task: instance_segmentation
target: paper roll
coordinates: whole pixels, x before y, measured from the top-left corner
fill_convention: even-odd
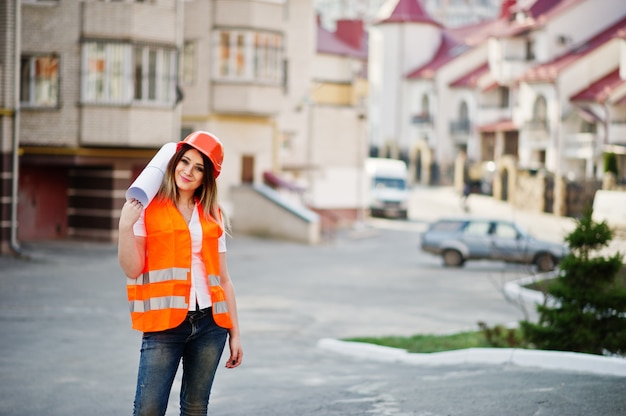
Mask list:
[[[176,151],[177,143],[170,142],[163,145],[157,153],[127,190],[126,195],[126,200],[136,199],[142,204],[144,208],[151,202],[161,186],[167,165]]]

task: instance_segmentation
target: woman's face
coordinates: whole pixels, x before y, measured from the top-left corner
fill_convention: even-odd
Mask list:
[[[202,183],[205,169],[203,159],[201,153],[195,149],[188,149],[183,155],[176,167],[175,172],[175,181],[179,191],[195,191]]]

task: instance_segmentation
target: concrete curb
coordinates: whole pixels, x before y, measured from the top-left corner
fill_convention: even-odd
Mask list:
[[[557,273],[553,272],[546,273],[528,276],[514,281],[508,282],[505,284],[503,290],[505,297],[510,300],[528,303],[532,305],[543,304],[545,300],[545,296],[542,292],[525,288],[524,286],[537,282],[555,277]]]
[[[442,365],[468,364],[470,363],[495,365],[510,364],[523,367],[532,367],[556,370],[576,371],[604,375],[626,377],[626,359],[615,357],[607,357],[573,352],[496,348],[474,348],[436,353],[408,353],[406,350],[364,343],[343,341],[325,338],[318,341],[317,347],[326,350],[359,358],[385,362],[397,362],[415,365],[429,365],[433,366]]]

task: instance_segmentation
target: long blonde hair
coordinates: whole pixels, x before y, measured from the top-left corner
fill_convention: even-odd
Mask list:
[[[199,152],[202,157],[204,169],[201,185],[194,191],[194,197],[200,204],[206,218],[211,220],[211,217],[219,223],[222,224],[218,201],[218,193],[213,164],[209,158],[201,152]],[[178,188],[175,181],[175,173],[176,167],[186,152],[194,147],[187,144],[183,143],[177,152],[173,155],[168,164],[165,172],[164,179],[158,192],[157,197],[169,199],[175,204],[178,202],[179,196]]]

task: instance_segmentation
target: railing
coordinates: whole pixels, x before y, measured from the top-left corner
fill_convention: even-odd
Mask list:
[[[524,123],[524,129],[532,131],[547,132],[548,132],[548,125],[547,120],[539,119],[531,119],[533,120],[529,120]]]
[[[471,124],[470,120],[458,120],[454,121],[451,121],[449,125],[449,131],[451,135],[458,135],[469,134],[471,129]]]
[[[282,178],[270,171],[263,172],[263,179],[265,184],[280,193],[288,199],[305,207],[305,203],[304,199],[306,190],[307,189],[303,187],[288,181]]]
[[[596,135],[591,133],[580,133],[578,134],[569,135],[565,137],[564,148],[564,154],[570,158],[577,158],[584,159],[594,157],[594,150],[596,146]]]
[[[478,114],[479,118],[479,124],[484,124],[493,123],[498,121],[507,119],[511,119],[512,113],[511,108],[507,106],[484,105],[480,106]]]
[[[416,114],[412,116],[411,117],[411,123],[417,125],[432,124],[433,122],[432,116],[429,114],[420,113],[422,114]]]

